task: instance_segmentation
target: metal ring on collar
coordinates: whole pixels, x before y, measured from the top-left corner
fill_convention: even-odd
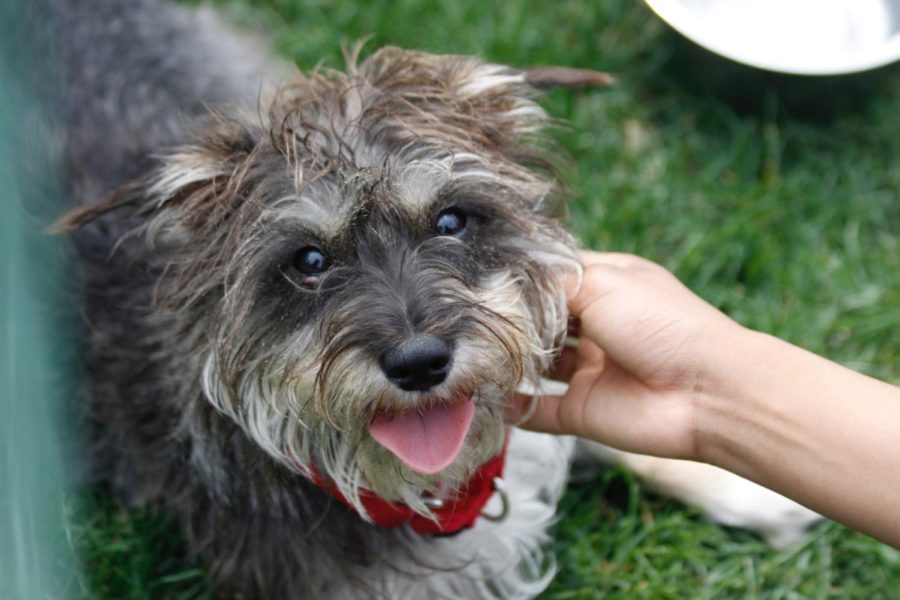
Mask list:
[[[495,492],[499,494],[501,501],[501,509],[499,514],[493,515],[482,512],[481,516],[486,519],[493,522],[498,522],[504,520],[508,515],[510,507],[510,503],[506,485],[503,479],[499,477],[494,477],[492,481],[492,486]]]

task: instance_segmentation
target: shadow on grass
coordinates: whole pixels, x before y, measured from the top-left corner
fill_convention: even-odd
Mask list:
[[[658,67],[647,82],[647,91],[656,94],[670,94],[677,89],[693,97],[695,102],[723,102],[745,117],[774,118],[773,110],[797,120],[825,126],[837,117],[848,113],[865,114],[876,99],[895,92],[900,74],[900,63],[861,73],[835,76],[804,76],[775,73],[737,63],[706,50],[677,33],[671,30],[660,36],[660,44],[668,50],[666,58],[658,62]]]

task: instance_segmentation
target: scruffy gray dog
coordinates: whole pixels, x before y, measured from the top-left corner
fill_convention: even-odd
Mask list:
[[[514,389],[541,380],[566,332],[567,316],[561,278],[577,268],[573,240],[556,219],[559,200],[546,156],[545,113],[535,102],[527,73],[465,57],[438,56],[386,47],[362,61],[351,55],[346,72],[319,71],[302,76],[271,60],[263,45],[229,28],[210,12],[148,0],[69,0],[60,4],[67,79],[67,157],[75,206],[57,225],[73,231],[83,266],[93,470],[131,505],[158,503],[178,518],[190,548],[207,560],[220,595],[247,598],[451,598],[528,597],[541,592],[553,574],[553,561],[541,550],[566,476],[572,441],[510,430],[506,416]]]
[[[352,56],[346,71],[287,75],[253,41],[230,30],[209,12],[142,0],[69,0],[64,17],[69,133],[67,153],[77,207],[59,224],[75,232],[84,268],[94,468],[130,504],[160,503],[179,518],[191,549],[206,557],[223,594],[233,591],[248,598],[331,597],[510,597],[535,595],[552,572],[540,546],[565,478],[569,443],[525,434],[508,435],[504,417],[514,388],[544,373],[567,327],[560,277],[575,266],[572,239],[554,218],[554,184],[544,174],[544,117],[522,72],[472,59],[383,48],[362,62]],[[508,504],[502,523],[476,517],[482,512],[499,516]],[[495,477],[506,481],[506,496],[494,493]]]

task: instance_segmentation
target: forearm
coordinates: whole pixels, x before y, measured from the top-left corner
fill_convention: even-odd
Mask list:
[[[709,383],[697,397],[696,426],[697,451],[701,459],[734,472],[792,498],[814,510],[900,548],[900,389],[854,372],[770,336],[744,330],[735,341],[722,347]]]

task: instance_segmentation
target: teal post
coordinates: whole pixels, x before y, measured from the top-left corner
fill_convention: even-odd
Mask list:
[[[74,559],[65,534],[65,490],[80,466],[70,444],[77,386],[71,376],[76,328],[72,268],[67,265],[66,240],[44,234],[44,228],[63,207],[58,130],[60,115],[55,105],[59,71],[53,58],[56,35],[48,0],[6,0],[0,8],[0,598],[7,600],[80,597]]]

